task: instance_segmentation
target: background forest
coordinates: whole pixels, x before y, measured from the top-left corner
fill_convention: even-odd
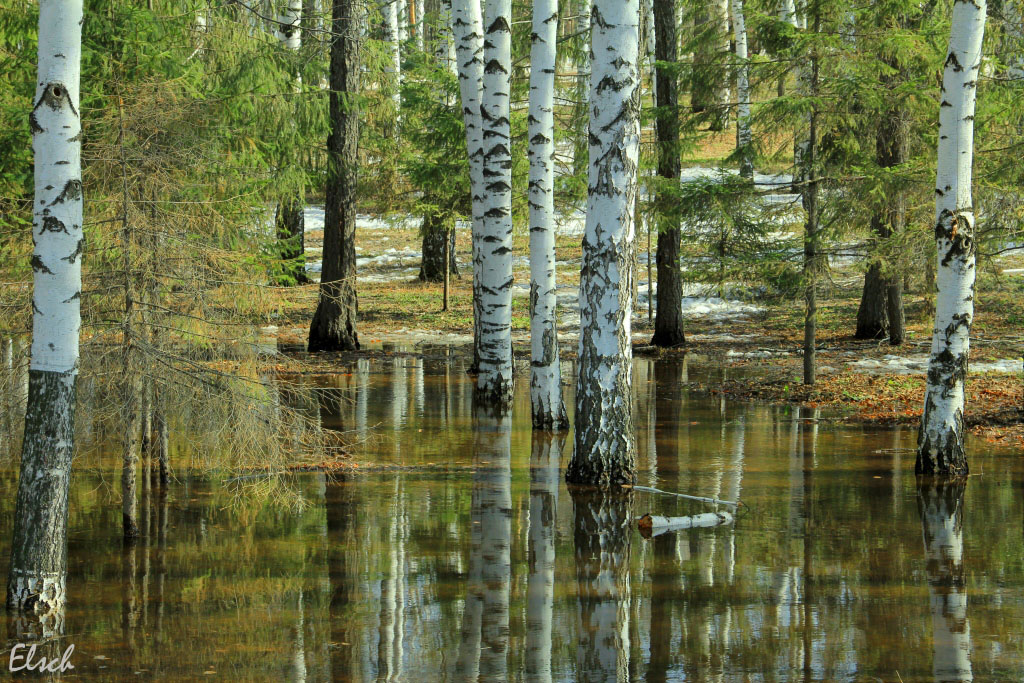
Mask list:
[[[271,604],[298,591],[300,623],[308,610],[327,610],[295,631],[323,640],[323,653],[302,655],[327,673],[332,648],[357,640],[355,594],[381,601],[377,671],[402,672],[401,595],[415,571],[404,556],[416,533],[404,478],[373,477],[364,499],[331,488],[360,468],[434,468],[443,457],[404,432],[414,427],[474,454],[422,488],[440,500],[425,535],[450,536],[436,569],[468,580],[464,604],[443,602],[444,619],[475,623],[477,640],[508,636],[511,566],[554,573],[556,504],[563,440],[532,442],[533,478],[512,484],[512,439],[525,451],[509,413],[515,403],[539,433],[575,426],[567,478],[606,486],[698,486],[739,506],[746,434],[788,458],[789,480],[753,479],[769,518],[794,539],[816,519],[835,531],[820,491],[844,498],[838,479],[813,489],[819,423],[923,424],[918,446],[863,438],[865,453],[917,452],[916,470],[968,474],[963,435],[1023,445],[1020,423],[1024,205],[1024,15],[1016,2],[795,0],[143,0],[84,0],[80,74],[81,174],[53,202],[82,199],[82,240],[65,260],[81,267],[81,315],[72,439],[55,438],[32,407],[39,394],[33,355],[34,276],[51,273],[37,246],[54,224],[38,217],[33,143],[64,96],[41,81],[40,3],[19,0],[0,11],[0,465],[15,469],[34,435],[53,439],[90,486],[120,503],[123,539],[166,544],[167,487],[193,481],[220,506],[304,546],[287,587],[256,586]],[[639,511],[613,497],[591,502],[573,497],[577,581],[595,581],[608,567],[586,560],[600,547],[624,596],[631,572],[654,576],[674,556],[691,584],[770,590],[736,565],[734,530],[690,542],[663,541],[637,554],[621,534]],[[964,484],[916,490],[928,554],[943,520],[962,524]],[[716,473],[663,465],[704,419],[722,422]],[[787,569],[771,579],[771,601],[804,600],[813,559],[829,554],[808,540],[797,572],[795,542],[785,546]],[[611,681],[643,657],[628,652],[662,617],[636,609],[620,625]],[[356,519],[383,529],[362,554],[306,544],[306,534],[357,547]],[[843,663],[819,663],[794,629],[789,657],[826,678]],[[463,639],[458,657],[435,668],[504,666]],[[946,609],[944,643],[963,651],[960,603]],[[513,527],[518,548],[549,547],[550,565],[508,557]],[[200,582],[179,588],[194,600],[243,601]],[[860,520],[872,497],[859,489],[836,508]],[[725,397],[804,405],[733,412]],[[678,384],[722,402],[716,411],[670,391]],[[825,574],[873,574],[845,556]],[[965,571],[958,561],[928,579],[956,583]],[[744,654],[770,668],[772,647],[756,644]],[[913,486],[899,479],[890,491],[894,511]],[[981,46],[977,64],[958,64],[974,36]],[[725,658],[726,646],[695,647],[707,661]],[[342,666],[371,675],[366,652]],[[985,622],[1006,633],[1012,617],[991,613]],[[927,417],[943,411],[952,425],[935,433]],[[778,483],[791,493],[786,504],[763,492]],[[63,615],[41,627],[45,636],[63,632]],[[189,515],[212,516],[185,493]],[[129,608],[124,619],[135,628],[147,612]],[[333,592],[293,576],[310,571]],[[970,289],[947,274],[970,271]],[[121,571],[137,576],[134,550]],[[529,526],[534,504],[547,526]],[[793,613],[807,637],[812,620]],[[647,663],[665,675],[654,648]],[[553,641],[547,614],[548,676]]]

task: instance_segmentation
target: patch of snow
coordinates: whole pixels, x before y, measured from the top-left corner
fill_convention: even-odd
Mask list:
[[[923,374],[927,372],[929,356],[925,355],[903,356],[888,354],[879,359],[865,359],[848,362],[847,366],[874,374]],[[972,363],[969,368],[969,373],[989,373],[1014,374],[1022,372],[1022,359],[1001,359],[994,362],[984,362]]]

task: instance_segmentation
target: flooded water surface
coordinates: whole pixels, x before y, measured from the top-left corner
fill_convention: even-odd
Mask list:
[[[527,378],[521,376],[511,417],[473,413],[471,384],[461,363],[439,355],[351,360],[333,376],[320,379],[316,410],[326,426],[348,432],[360,471],[332,481],[319,474],[300,475],[295,482],[308,504],[302,511],[233,506],[233,492],[182,472],[166,496],[153,494],[143,501],[143,541],[130,551],[121,549],[117,470],[77,471],[72,485],[66,643],[74,643],[74,674],[99,681],[130,678],[325,681],[562,680],[887,681],[1020,680],[1024,674],[1024,480],[1018,456],[972,442],[972,475],[965,485],[918,485],[913,473],[913,430],[855,428],[808,409],[728,402],[687,389],[687,381],[707,378],[678,359],[634,361],[635,423],[640,485],[746,503],[732,525],[641,536],[634,520],[645,513],[680,517],[708,511],[708,505],[646,492],[603,494],[571,492],[562,481],[572,439],[532,435]],[[0,566],[6,575],[17,474],[7,469],[0,476]],[[5,653],[18,636],[10,618]]]

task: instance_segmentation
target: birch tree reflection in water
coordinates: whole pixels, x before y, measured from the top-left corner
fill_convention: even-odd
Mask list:
[[[574,507],[574,551],[577,585],[576,681],[615,681],[628,680],[628,649],[629,563],[632,509],[631,494],[618,490],[589,490],[573,487],[570,491]]]
[[[511,471],[511,416],[505,407],[490,408],[475,404],[474,409],[473,475],[471,498],[471,549],[465,606],[463,611],[460,648],[456,668],[457,680],[505,680],[507,673],[511,563],[510,551],[512,526]]]
[[[529,533],[526,634],[526,680],[531,681],[551,681],[552,620],[555,574],[555,526],[557,515],[559,472],[559,458],[566,436],[534,431],[532,441],[529,516]]]
[[[918,505],[922,526],[933,630],[933,669],[935,680],[942,683],[972,681],[970,622],[967,615],[967,600],[963,550],[963,503],[965,484],[964,479],[936,480],[921,478],[918,489]]]

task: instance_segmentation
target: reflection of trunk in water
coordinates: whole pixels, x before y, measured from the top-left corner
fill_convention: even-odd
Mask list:
[[[462,619],[461,640],[456,669],[457,681],[499,680],[504,679],[507,663],[510,569],[511,516],[510,417],[499,407],[497,416],[490,412],[495,409],[475,406],[474,471],[471,498],[470,552],[467,594]]]
[[[378,681],[401,680],[403,657],[404,607],[405,598],[404,581],[405,568],[404,564],[404,498],[401,488],[400,476],[395,477],[394,508],[389,510],[390,524],[385,547],[388,559],[387,574],[380,582],[380,609],[378,655]]]
[[[529,518],[529,573],[527,589],[526,677],[527,681],[551,681],[551,649],[555,559],[555,547],[554,536],[559,476],[559,457],[565,438],[564,434],[534,432],[532,446],[531,482]]]
[[[474,476],[474,487],[479,487],[479,518],[481,530],[481,579],[483,591],[481,627],[480,675],[483,680],[504,680],[506,676],[509,618],[509,595],[511,572],[510,552],[512,503],[511,499],[510,440],[510,416],[502,413],[490,424],[478,422],[476,444],[474,449],[476,470]]]
[[[963,557],[963,503],[965,479],[945,480],[928,479],[921,477],[918,483],[918,506],[922,524],[933,628],[933,673],[936,681],[972,681],[971,647]]]
[[[630,494],[616,490],[586,491],[571,488],[574,509],[574,539],[577,582],[577,661],[576,680],[597,681],[627,680],[628,663],[626,630],[629,597],[626,591],[627,582],[632,509]]]
[[[359,502],[355,496],[358,491],[357,485],[342,478],[335,481],[327,489],[325,496],[328,543],[328,571],[331,593],[329,610],[331,653],[331,679],[335,681],[357,681],[366,680],[360,664],[358,634],[355,625],[355,613],[360,603],[358,580],[359,570],[353,557],[360,543],[356,536],[357,526],[355,517]]]

